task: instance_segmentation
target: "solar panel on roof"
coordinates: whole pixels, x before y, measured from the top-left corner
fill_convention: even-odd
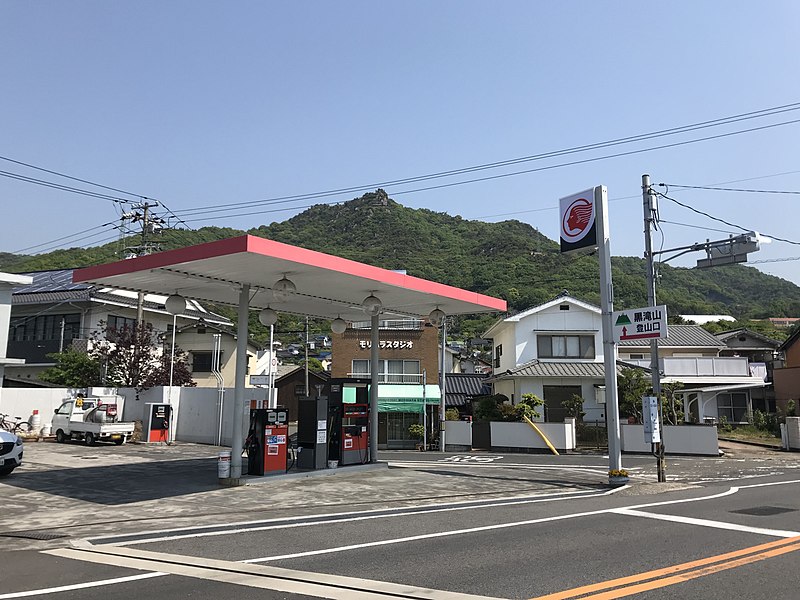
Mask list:
[[[70,291],[86,289],[93,287],[89,284],[83,283],[73,283],[72,278],[73,269],[63,269],[65,270],[33,272],[24,274],[32,277],[33,281],[31,285],[18,287],[14,289],[14,293],[25,293],[27,294],[41,292]]]

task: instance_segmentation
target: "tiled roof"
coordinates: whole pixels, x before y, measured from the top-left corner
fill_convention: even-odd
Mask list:
[[[730,339],[742,335],[748,336],[756,340],[762,341],[771,347],[778,347],[781,343],[780,341],[751,330],[744,328],[722,332],[715,334],[715,337],[724,343]]]
[[[706,347],[718,349],[727,347],[719,339],[698,325],[668,325],[668,338],[658,340],[658,346],[666,348],[675,347]],[[619,347],[650,347],[650,340],[644,339],[639,340],[625,340],[618,343]]]
[[[544,362],[537,359],[514,368],[503,374],[496,375],[493,379],[500,379],[507,376],[540,377],[563,377],[586,378],[596,378],[601,379],[605,377],[605,373],[604,364],[595,362],[555,361],[550,361]]]
[[[91,289],[81,289],[83,290],[60,291],[43,291],[32,293],[24,293],[20,292],[12,294],[12,305],[43,304],[57,303],[71,301],[84,301],[88,300],[91,294]]]
[[[462,373],[450,373],[446,375],[445,382],[446,389],[445,400],[446,406],[462,406],[468,404],[471,399],[478,396],[487,395],[491,395],[491,389],[487,382],[487,376],[482,374]]]

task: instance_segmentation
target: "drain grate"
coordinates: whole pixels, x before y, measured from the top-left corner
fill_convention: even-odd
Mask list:
[[[22,531],[0,532],[0,537],[5,537],[38,540],[54,540],[68,537],[67,535],[45,531],[37,531]]]
[[[771,516],[789,512],[795,512],[797,509],[786,508],[773,506],[759,506],[749,508],[731,511],[729,512],[735,513],[756,516]]]

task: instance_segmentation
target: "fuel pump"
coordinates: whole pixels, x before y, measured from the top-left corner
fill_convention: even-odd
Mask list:
[[[370,459],[369,452],[369,390],[370,380],[353,378],[331,379],[328,384],[328,461],[336,461],[342,466],[367,463]]]
[[[287,457],[289,442],[288,437],[287,410],[281,406],[273,409],[263,408],[251,408],[249,432],[245,445],[248,457],[248,475],[272,475],[285,473],[287,469]]]

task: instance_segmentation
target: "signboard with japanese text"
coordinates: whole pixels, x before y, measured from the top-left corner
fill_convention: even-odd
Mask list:
[[[667,312],[665,304],[653,307],[639,308],[614,312],[612,318],[614,337],[615,341],[668,338],[667,321]]]
[[[644,442],[652,444],[661,442],[661,431],[658,410],[658,398],[654,396],[646,396],[642,398],[644,434]]]
[[[590,252],[597,248],[598,242],[596,220],[595,187],[579,193],[559,199],[560,213],[560,247],[561,253],[571,253],[579,251]]]
[[[414,345],[414,340],[379,340],[379,349],[413,349]],[[371,340],[359,340],[359,349],[371,349]]]

